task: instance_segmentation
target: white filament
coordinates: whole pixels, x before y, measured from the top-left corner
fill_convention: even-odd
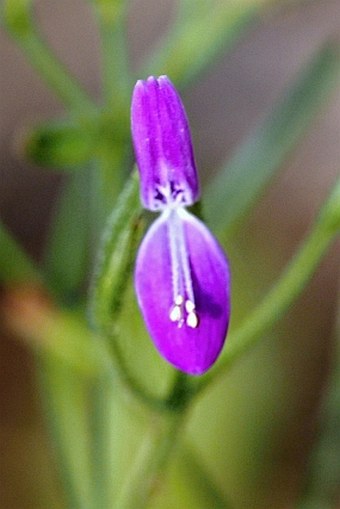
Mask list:
[[[171,265],[173,304],[169,313],[169,317],[172,322],[177,322],[178,327],[182,327],[184,323],[191,328],[196,328],[199,322],[196,309],[188,253],[182,219],[178,213],[179,209],[175,208],[166,212],[168,216],[167,220]]]

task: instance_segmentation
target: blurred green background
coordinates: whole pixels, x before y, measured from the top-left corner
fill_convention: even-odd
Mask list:
[[[300,299],[262,343],[205,393],[196,404],[186,432],[188,447],[181,462],[173,461],[167,486],[153,507],[168,509],[222,507],[220,501],[205,500],[204,492],[190,487],[190,480],[196,479],[195,460],[201,459],[212,483],[234,509],[292,509],[303,486],[309,452],[317,434],[320,403],[329,383],[330,368],[335,357],[337,332],[339,243],[332,247]],[[262,13],[244,32],[230,52],[223,52],[181,93],[191,124],[197,162],[203,185],[207,185],[212,174],[234,151],[251,129],[272,110],[274,104],[326,41],[340,38],[340,5],[338,0],[282,1],[285,6]],[[233,324],[244,317],[270,286],[292,255],[310,225],[340,169],[340,92],[334,90],[296,149],[292,153],[250,217],[226,248],[233,271]],[[22,135],[31,125],[61,115],[64,110],[25,60],[13,41],[1,30],[0,35],[0,200],[0,210],[3,220],[35,259],[41,259],[48,225],[53,215],[53,207],[66,177],[28,164],[22,157]],[[60,484],[54,464],[54,451],[44,426],[32,355],[28,344],[9,334],[5,326],[0,345],[0,403],[1,484],[0,506],[6,509],[64,508]],[[89,5],[80,0],[41,0],[36,3],[36,14],[44,34],[56,52],[92,96],[98,98],[100,93],[100,55],[98,34]],[[135,68],[159,41],[174,19],[176,1],[135,0],[128,9],[128,49]],[[111,447],[114,452],[112,490],[120,483],[134,455],[145,425],[145,413],[114,394],[110,408],[112,423]],[[129,356],[140,352],[138,370],[150,373],[147,381],[152,388],[166,372],[143,332],[125,346]],[[130,289],[130,304],[121,319],[133,339],[135,330],[142,330],[142,323]],[[204,32],[193,36],[204,39]]]

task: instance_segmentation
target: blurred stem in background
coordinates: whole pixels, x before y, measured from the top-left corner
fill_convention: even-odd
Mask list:
[[[137,508],[144,509],[149,506],[150,500],[161,488],[165,470],[179,439],[179,434],[183,432],[185,413],[182,409],[181,411],[169,414],[165,414],[154,416],[138,453],[136,459],[118,499],[116,507],[120,509],[133,509]]]
[[[281,167],[285,159],[294,149],[315,116],[339,82],[340,76],[340,67],[339,48],[330,42],[324,46],[300,74],[296,81],[278,102],[260,124],[255,127],[236,151],[231,160],[227,161],[220,171],[210,184],[205,197],[204,212],[206,219],[219,230],[223,238],[231,237],[240,226],[249,212],[254,206]]]
[[[61,63],[42,39],[33,20],[33,0],[4,0],[2,8],[2,20],[8,30],[26,55],[31,64],[65,105],[77,118],[82,119],[87,115],[92,116],[95,112],[95,107],[91,100],[76,80]]]
[[[24,282],[30,287],[38,285],[37,293],[55,295],[62,306],[70,308],[67,317],[54,303],[51,309],[29,292],[12,293],[7,318],[13,329],[32,342],[38,358],[37,365],[46,412],[56,450],[56,458],[64,485],[67,505],[73,508],[144,509],[161,486],[167,465],[184,432],[185,422],[196,396],[254,346],[285,312],[303,290],[329,245],[338,233],[340,220],[340,183],[336,185],[305,242],[284,273],[263,301],[234,333],[219,364],[210,373],[199,380],[175,372],[164,395],[156,395],[135,375],[133,358],[127,359],[118,341],[123,332],[119,320],[132,270],[135,252],[145,224],[141,214],[136,174],[127,179],[130,155],[128,110],[132,80],[126,48],[126,3],[115,0],[91,0],[101,36],[103,93],[102,104],[97,106],[42,39],[34,22],[31,0],[5,0],[1,11],[3,23],[44,80],[66,107],[69,119],[43,125],[26,138],[26,151],[33,160],[72,171],[61,198],[47,247],[45,272],[40,273],[3,226],[0,230],[1,279],[8,286]],[[337,46],[326,45],[272,113],[241,146],[232,160],[226,164],[208,189],[204,209],[213,229],[230,236],[249,211],[302,135],[339,79],[339,56]],[[260,1],[216,3],[199,1],[193,11],[191,0],[181,0],[175,23],[140,71],[141,75],[166,73],[180,85],[189,83],[208,67],[222,48],[230,48],[247,26],[263,12],[267,2]],[[148,411],[151,423],[136,460],[117,497],[110,486],[112,460],[108,446],[111,422],[108,413],[113,390],[113,377],[120,375],[121,384],[139,399]],[[90,294],[90,317],[92,333],[85,324],[83,291],[99,235],[105,224],[103,239],[98,250],[95,274]],[[200,487],[219,506],[227,506],[207,479]],[[329,474],[339,480],[338,464],[329,462]],[[318,475],[313,475],[309,493],[319,489]],[[205,471],[196,462],[196,482]],[[336,397],[331,396],[329,415],[333,416]]]
[[[105,107],[118,116],[122,114],[125,109],[129,99],[131,87],[133,86],[132,79],[128,65],[127,44],[126,36],[127,10],[128,3],[120,0],[116,1],[98,0],[89,0],[93,7],[97,18],[101,42],[102,58],[103,95]]]
[[[340,413],[340,367],[339,328],[337,331],[337,342],[335,356],[335,360],[332,366],[333,370],[329,382],[329,386],[325,398],[321,407],[319,427],[313,449],[308,463],[306,481],[302,495],[297,507],[300,509],[332,509],[337,507],[339,492],[340,466],[340,435],[339,431]]]
[[[270,327],[280,319],[305,287],[328,248],[331,242],[334,241],[340,230],[340,179],[339,179],[322,209],[318,218],[315,223],[311,232],[298,252],[293,258],[285,272],[265,297],[263,301],[234,333],[229,340],[230,342],[222,359],[209,373],[201,378],[197,385],[202,388],[231,367],[242,355],[250,350],[264,335]]]
[[[1,282],[9,286],[14,286],[23,282],[23,281],[32,284],[36,284],[40,283],[42,278],[38,268],[18,244],[2,222],[0,222],[0,258],[1,262],[0,267],[0,278]]]

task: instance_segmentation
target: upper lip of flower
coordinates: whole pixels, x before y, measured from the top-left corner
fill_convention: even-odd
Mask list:
[[[180,204],[184,206],[193,204],[199,197],[199,186],[193,152],[188,120],[182,103],[175,89],[169,79],[165,75],[158,78],[150,77],[145,81],[139,80],[136,85],[133,93],[131,109],[131,128],[137,163],[141,177],[141,194],[143,205],[150,210],[161,210],[169,206]]]

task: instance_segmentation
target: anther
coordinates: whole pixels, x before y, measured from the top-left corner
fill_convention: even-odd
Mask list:
[[[184,321],[183,314],[183,304],[184,300],[182,296],[181,295],[177,295],[175,299],[175,302],[173,306],[170,311],[169,317],[172,322],[178,322],[178,326],[180,327],[182,326]]]
[[[186,325],[192,328],[197,328],[198,326],[198,317],[195,312],[191,312],[193,313],[189,313],[186,319]]]
[[[183,304],[184,300],[183,296],[181,295],[177,295],[175,299],[175,305],[180,306]]]
[[[190,300],[186,300],[185,305],[185,309],[188,314],[192,313],[195,309],[195,304]]]
[[[187,313],[186,323],[189,327],[194,328],[198,327],[198,317],[195,311],[195,304],[191,301],[190,300],[186,300],[185,305],[185,309]]]

